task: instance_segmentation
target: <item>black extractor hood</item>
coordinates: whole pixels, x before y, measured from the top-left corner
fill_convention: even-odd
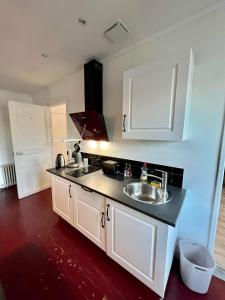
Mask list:
[[[101,63],[95,60],[92,60],[84,65],[84,73],[85,111],[76,113],[71,113],[70,116],[78,131],[84,141],[85,140],[108,141],[108,136],[104,119],[103,112],[102,87],[103,67]]]

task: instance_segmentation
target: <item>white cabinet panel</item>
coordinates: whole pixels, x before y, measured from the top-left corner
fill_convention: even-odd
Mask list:
[[[117,259],[121,259],[131,268],[138,272],[148,280],[153,280],[154,253],[156,240],[156,226],[142,220],[132,215],[118,209],[114,208],[111,221],[114,227],[112,238],[112,247],[111,252],[112,256],[116,255]]]
[[[194,63],[192,51],[174,59],[169,59],[149,64],[124,72],[123,85],[123,138],[135,139],[158,140],[181,140],[186,138],[187,134],[188,119],[192,82]]]
[[[161,296],[163,298],[168,278],[168,272],[171,266],[174,252],[176,237],[176,229],[162,223],[134,210],[129,208],[114,201],[107,199],[107,221],[106,225],[107,233],[107,254],[114,260],[136,277]],[[171,248],[167,247],[170,242]]]
[[[129,100],[131,104],[130,113],[131,129],[144,129],[148,128],[157,129],[172,129],[173,121],[174,106],[175,94],[177,71],[177,65],[173,66],[162,67],[158,69],[154,70],[154,72],[149,72],[149,69],[138,71],[140,72],[135,72],[130,81],[130,88]]]
[[[85,190],[81,187],[77,185],[74,194],[75,207],[74,214],[74,226],[87,237],[105,251],[105,202],[104,198],[100,195],[90,191]]]
[[[52,190],[53,202],[53,210],[64,219],[71,224],[73,224],[73,195],[74,191],[72,185],[67,181],[59,177],[55,176],[53,176]]]
[[[148,218],[141,214],[136,215],[133,211],[119,204],[107,199],[108,209],[107,236],[107,254],[115,260],[134,275],[143,281],[147,284],[154,282],[154,268],[155,260],[156,238],[156,234],[157,230],[156,225],[149,222]]]

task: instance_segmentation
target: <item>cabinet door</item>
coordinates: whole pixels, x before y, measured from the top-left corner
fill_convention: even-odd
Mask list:
[[[105,251],[105,202],[104,197],[100,195],[95,193],[90,190],[83,187],[77,185],[75,190],[74,197],[75,204],[74,217],[74,226],[82,233],[88,238]]]
[[[72,184],[68,181],[56,176],[53,176],[52,189],[53,206],[53,210],[64,219],[71,224],[73,224],[73,213],[72,192]]]
[[[192,51],[178,57],[155,62],[124,72],[123,85],[123,138],[134,139],[159,140],[181,140],[187,137],[188,116],[189,112],[194,62]]]
[[[106,201],[106,218],[107,254],[114,260],[136,277],[157,293],[163,297],[165,289],[166,283],[165,277],[167,265],[166,257],[168,234],[168,226],[130,208],[108,199]],[[169,265],[167,269],[171,269]]]
[[[146,283],[153,282],[154,280],[154,272],[156,241],[156,236],[157,228],[155,224],[150,222],[145,216],[117,203],[107,200],[107,254],[134,275]]]

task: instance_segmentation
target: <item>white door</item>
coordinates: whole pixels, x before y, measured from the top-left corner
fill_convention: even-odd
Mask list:
[[[89,190],[84,187],[83,188],[77,185],[74,191],[75,208],[74,211],[74,226],[82,233],[102,249],[105,250],[105,202],[104,197]]]
[[[188,120],[194,64],[192,51],[184,54],[179,57],[157,61],[128,71],[124,72],[123,83],[123,138],[134,139],[159,140],[181,140],[187,138]]]
[[[72,185],[74,185],[68,181],[56,176],[51,176],[53,177],[52,182],[52,192],[53,210],[64,219],[72,225],[73,225],[73,189]]]
[[[50,167],[51,163],[51,153],[50,130],[50,119],[48,107],[24,103],[9,101],[9,113],[15,163],[18,195],[19,199],[27,196],[47,188],[50,186],[50,180],[46,169]]]

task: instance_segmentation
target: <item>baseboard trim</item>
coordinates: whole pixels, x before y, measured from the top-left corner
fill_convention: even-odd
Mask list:
[[[216,266],[214,273],[214,277],[215,275],[216,277],[221,279],[225,281],[225,269],[219,266]]]
[[[16,187],[18,185],[12,185],[8,187],[0,187],[0,192],[2,192]]]
[[[51,188],[51,185],[49,184],[44,186],[43,186],[38,189],[35,189],[31,191],[29,191],[29,193],[21,195],[18,195],[18,198],[21,200],[32,195],[42,191],[46,189]]]

